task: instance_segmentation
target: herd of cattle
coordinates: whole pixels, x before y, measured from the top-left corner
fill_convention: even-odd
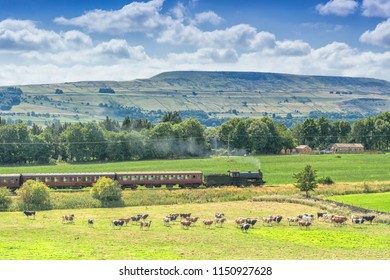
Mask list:
[[[339,225],[345,225],[348,220],[346,216],[333,215],[319,211],[316,216],[312,214],[300,214],[294,217],[288,216],[286,220],[289,226],[296,224],[296,225],[307,228],[310,227],[315,219],[322,222],[328,221],[336,226]],[[241,231],[246,233],[249,229],[254,227],[257,222],[260,222],[264,225],[272,226],[272,224],[280,224],[283,219],[283,215],[268,215],[267,217],[257,218],[246,218],[240,217],[235,219],[234,221],[237,227],[241,229]],[[152,220],[146,221],[150,214],[138,214],[127,218],[123,218],[112,220],[111,224],[112,228],[122,228],[122,226],[127,226],[130,222],[133,224],[139,225],[141,230],[145,229],[150,230]],[[174,224],[179,220],[180,224],[183,229],[189,229],[190,226],[198,222],[199,217],[191,217],[191,213],[171,213],[162,219],[164,226],[170,227],[173,223]],[[227,220],[224,213],[215,213],[215,217],[212,219],[203,219],[202,222],[204,228],[210,228],[214,223],[214,225],[222,228],[223,225]],[[366,221],[371,224],[376,216],[370,215],[351,215],[351,224],[362,224]],[[74,223],[75,219],[75,214],[62,215],[62,224]],[[23,211],[27,218],[31,217],[35,219],[36,211]],[[88,226],[93,227],[94,225],[94,219],[89,218],[87,221]]]

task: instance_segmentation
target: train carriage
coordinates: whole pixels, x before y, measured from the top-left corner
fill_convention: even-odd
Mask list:
[[[25,174],[21,175],[22,180],[21,184],[28,180],[34,180],[40,182],[44,182],[48,187],[55,188],[78,188],[82,187],[91,186],[101,177],[105,177],[110,178],[114,180],[115,178],[115,173],[113,172],[111,173],[43,173]]]
[[[19,188],[20,184],[21,186],[20,179],[21,175],[19,174],[0,174],[0,187],[6,187],[10,189],[14,189]]]
[[[202,172],[198,171],[175,171],[173,172],[116,172],[116,178],[121,185],[125,187],[136,188],[139,186],[145,186],[148,188],[156,187],[158,188],[164,185],[168,188],[172,188],[175,184],[182,188],[196,188],[203,184],[203,177]]]

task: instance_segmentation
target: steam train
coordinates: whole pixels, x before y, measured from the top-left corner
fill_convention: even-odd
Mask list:
[[[164,186],[169,189],[177,185],[180,188],[197,188],[201,186],[207,187],[228,186],[236,186],[240,187],[247,186],[259,186],[265,183],[262,172],[259,170],[255,172],[228,171],[228,174],[215,174],[205,175],[200,171],[183,171],[161,172],[117,172],[95,173],[44,173],[22,174],[0,174],[0,187],[6,187],[12,190],[18,189],[28,180],[34,180],[40,182],[44,182],[49,188],[73,188],[75,189],[93,185],[100,177],[106,177],[118,181],[122,188],[128,188],[135,189],[142,185],[148,188],[160,188]]]

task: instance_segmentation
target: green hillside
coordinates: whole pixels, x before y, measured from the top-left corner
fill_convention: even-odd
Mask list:
[[[197,117],[207,126],[230,117],[257,117],[267,115],[277,118],[285,118],[289,112],[293,118],[300,118],[320,112],[337,117],[345,117],[347,111],[349,115],[366,116],[387,111],[390,107],[390,83],[382,80],[363,78],[319,76],[309,76],[269,73],[245,72],[211,72],[180,71],[162,73],[149,79],[142,79],[122,82],[110,81],[90,81],[55,84],[15,86],[23,91],[20,104],[0,111],[0,117],[33,121],[39,123],[51,121],[55,119],[69,122],[99,120],[107,116],[121,121],[126,115],[135,118],[146,118],[154,122],[159,120],[165,111],[180,111],[184,117]]]

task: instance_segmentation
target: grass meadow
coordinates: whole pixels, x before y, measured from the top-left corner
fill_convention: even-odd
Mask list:
[[[289,203],[267,202],[242,201],[199,204],[165,205],[101,209],[89,209],[55,210],[38,212],[35,220],[29,220],[20,212],[0,213],[1,242],[0,247],[0,258],[9,260],[171,260],[247,260],[268,259],[283,260],[310,259],[333,260],[390,259],[390,225],[376,223],[360,225],[333,226],[329,223],[317,221],[307,230],[294,225],[289,226],[284,219],[281,224],[268,226],[257,223],[254,228],[245,233],[235,226],[234,219],[238,217],[262,217],[272,214],[281,214],[285,217],[305,213],[315,213],[321,209],[315,207]],[[150,231],[141,231],[139,226],[130,224],[120,229],[113,229],[110,224],[113,219],[134,215],[139,213],[148,213],[152,224]],[[165,227],[161,218],[172,212],[189,213],[201,219],[187,230],[182,228],[178,223]],[[222,228],[213,226],[209,229],[201,226],[201,220],[213,218],[215,212],[224,212],[228,220]],[[62,224],[61,215],[75,213],[75,224]],[[87,218],[95,218],[95,227],[88,227]]]
[[[390,212],[390,191],[385,193],[378,193],[358,194],[342,195],[332,196],[328,198],[331,200],[364,208],[369,209],[385,212]]]
[[[0,174],[37,173],[80,172],[105,172],[128,171],[160,171],[197,170],[201,171],[205,174],[218,173],[225,173],[229,170],[251,171],[255,171],[260,167],[264,175],[264,179],[267,185],[292,184],[295,180],[292,175],[302,170],[306,164],[310,164],[314,169],[318,170],[318,177],[330,176],[336,182],[363,182],[390,181],[390,153],[385,154],[368,154],[346,155],[304,155],[282,156],[215,157],[200,159],[159,160],[104,163],[72,164],[62,163],[54,165],[34,166],[4,166],[0,167]]]

